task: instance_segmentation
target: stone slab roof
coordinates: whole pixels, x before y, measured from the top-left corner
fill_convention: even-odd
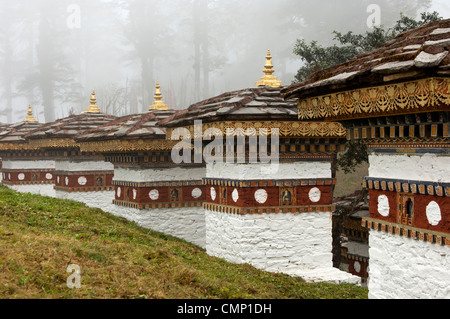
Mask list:
[[[266,121],[273,120],[281,120],[285,121],[292,120],[297,120],[297,104],[295,99],[284,100],[280,92],[281,88],[274,88],[266,86],[251,88],[235,91],[227,92],[215,97],[207,99],[192,105],[187,109],[179,111],[167,119],[162,121],[161,125],[169,127],[179,127],[193,125],[195,120],[201,120],[205,123],[209,122],[226,121],[249,121],[262,120]]]
[[[122,117],[108,123],[87,131],[77,136],[76,140],[80,142],[96,141],[100,141],[118,139],[153,139],[160,138],[165,139],[166,130],[157,123],[173,115],[176,112],[173,110],[154,110],[141,114],[135,114]]]
[[[25,138],[26,135],[40,127],[42,124],[35,122],[23,122],[7,125],[0,127],[0,143],[26,143],[27,141]]]
[[[93,129],[106,124],[116,119],[116,116],[100,113],[83,113],[78,115],[72,115],[55,121],[50,123],[44,124],[26,134],[25,138],[29,140],[63,139],[74,139],[75,137],[88,130]]]
[[[400,81],[407,81],[434,76],[446,77],[450,76],[450,20],[442,20],[402,33],[377,50],[359,55],[347,62],[316,73],[308,80],[282,89],[283,96],[288,99],[294,97],[301,99],[339,91],[393,83]]]
[[[9,125],[10,124],[0,123],[0,132],[1,132],[6,129]]]

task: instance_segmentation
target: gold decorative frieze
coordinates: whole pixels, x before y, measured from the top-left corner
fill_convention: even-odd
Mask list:
[[[177,147],[182,147],[181,142],[177,141],[169,141],[164,139],[148,140],[144,140],[140,139],[138,140],[113,140],[105,141],[85,142],[81,142],[79,145],[82,152],[94,153],[117,152],[149,151],[169,151]],[[191,148],[192,146],[190,143],[187,147]]]
[[[47,148],[78,148],[78,143],[76,143],[73,139],[69,138],[53,138],[49,139],[42,139],[30,140],[29,143],[31,146],[37,149]]]
[[[450,144],[448,138],[424,138],[420,139],[418,138],[388,139],[384,139],[378,138],[376,139],[372,139],[367,142],[368,148],[373,149],[377,148],[380,149],[395,149],[396,153],[409,154],[413,154],[417,152],[416,149],[430,149],[430,153],[434,149],[438,149],[442,151],[444,149],[450,149]]]
[[[26,143],[0,143],[0,151],[23,151],[38,150],[39,148],[28,143],[28,142]]]
[[[200,131],[194,126],[185,127],[190,131],[191,137],[195,139],[205,137],[209,131],[213,135],[215,130],[219,130],[224,137],[229,136],[260,136],[265,135],[270,136],[278,130],[278,133],[281,138],[346,138],[347,132],[342,124],[333,122],[301,122],[279,121],[227,121],[223,122],[203,123],[201,127],[203,136],[199,136]],[[171,139],[172,133],[178,128],[167,128],[167,138]]]
[[[30,140],[30,149],[40,149],[45,148],[49,149],[51,148],[55,149],[62,148],[76,148],[83,152],[92,153],[115,152],[149,151],[169,151],[175,148],[183,148],[182,142],[170,141],[164,139],[148,140],[111,140],[105,141],[83,142],[79,143],[72,139],[68,138],[63,138],[59,139],[48,139]],[[190,143],[187,147],[192,147]],[[0,147],[5,146],[0,144]],[[5,148],[9,150],[11,148]]]
[[[422,111],[428,111],[447,110],[450,103],[450,78],[428,78],[414,81],[393,84],[367,88],[357,89],[304,99],[298,101],[299,120],[324,119],[335,119],[358,118],[370,116],[403,114],[408,113],[416,113]]]

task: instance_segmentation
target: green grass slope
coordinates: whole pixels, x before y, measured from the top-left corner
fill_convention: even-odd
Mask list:
[[[26,194],[20,194],[0,186],[0,299],[126,299],[130,298],[169,299],[324,299],[367,299],[367,289],[351,285],[307,284],[298,278],[261,271],[247,265],[235,265],[207,255],[204,250],[178,239],[139,227],[133,223],[79,203]],[[81,270],[81,289],[69,289],[67,285],[68,276],[67,267],[72,264],[78,265]]]

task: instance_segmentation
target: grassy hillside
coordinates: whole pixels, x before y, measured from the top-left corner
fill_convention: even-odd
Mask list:
[[[62,298],[160,298],[172,299],[229,298],[266,298],[271,299],[290,298],[367,299],[367,289],[350,285],[306,284],[301,280],[278,274],[273,274],[257,270],[248,265],[235,265],[207,255],[202,249],[177,239],[139,227],[132,223],[105,213],[101,210],[88,208],[83,204],[26,194],[20,194],[0,186],[0,298],[6,299],[19,298],[31,299]],[[69,264],[77,264],[81,269],[81,289],[68,289],[66,282],[69,275],[66,271]]]

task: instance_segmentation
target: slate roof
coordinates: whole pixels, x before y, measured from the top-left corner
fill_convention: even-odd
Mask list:
[[[169,118],[161,122],[161,126],[174,127],[180,127],[194,124],[194,120],[202,120],[204,123],[209,122],[226,121],[283,120],[297,120],[297,106],[296,99],[283,99],[280,92],[281,88],[274,88],[266,86],[251,88],[235,91],[227,92],[215,97],[207,99],[192,105],[187,109],[179,111]]]
[[[146,113],[140,114],[135,114],[122,117],[108,123],[87,131],[77,136],[76,140],[80,142],[97,141],[120,139],[148,139],[165,138],[165,128],[159,127],[158,122],[167,118],[174,114],[175,110],[153,110]]]
[[[0,132],[1,132],[6,129],[7,129],[7,128],[9,125],[10,124],[0,123]]]
[[[282,93],[285,98],[297,97],[301,99],[339,91],[385,84],[434,76],[450,77],[450,20],[442,20],[402,33],[377,50],[359,55],[347,62],[316,73],[306,81],[292,85],[283,89]]]
[[[40,127],[42,124],[35,122],[27,122],[23,121],[18,123],[7,125],[0,127],[0,143],[26,143],[27,141],[25,138],[26,135],[32,131]]]
[[[58,139],[62,138],[73,139],[77,136],[86,131],[108,123],[116,119],[116,116],[100,113],[84,113],[77,115],[72,115],[55,121],[50,123],[44,124],[26,134],[26,139],[30,140],[47,139]]]

